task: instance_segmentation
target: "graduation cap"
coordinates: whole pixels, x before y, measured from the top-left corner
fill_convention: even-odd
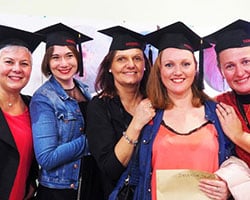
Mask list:
[[[209,35],[204,37],[204,41],[205,40],[216,45],[215,48],[217,54],[226,49],[231,48],[235,48],[247,46],[250,46],[250,22],[249,22],[239,19],[223,28]]]
[[[61,23],[58,23],[42,29],[35,32],[36,33],[44,36],[44,41],[46,44],[46,49],[47,49],[52,46],[56,45],[65,46],[65,45],[70,46],[78,47],[78,48],[80,55],[80,61],[79,66],[83,66],[82,56],[82,52],[81,43],[91,40],[92,40],[92,38],[79,32],[79,31],[73,29]],[[79,76],[83,76],[83,67],[80,67],[80,72]]]
[[[0,49],[8,45],[12,45],[23,46],[29,49],[30,52],[32,53],[42,41],[42,37],[34,33],[33,33],[19,29],[14,28],[2,25],[0,25]]]
[[[191,51],[193,53],[198,50],[199,50],[200,53],[199,58],[199,68],[198,85],[199,89],[203,89],[204,88],[203,81],[203,48],[207,48],[212,46],[207,42],[202,40],[203,39],[183,23],[181,22],[175,22],[175,23],[145,35],[145,40],[152,45],[157,48],[159,52],[167,48],[175,48],[187,50]]]
[[[128,29],[121,26],[115,26],[113,27],[97,31],[99,32],[109,36],[113,38],[113,39],[110,46],[109,51],[116,50],[125,50],[133,48],[138,48],[144,51],[146,46],[145,43],[143,36],[143,35]]]

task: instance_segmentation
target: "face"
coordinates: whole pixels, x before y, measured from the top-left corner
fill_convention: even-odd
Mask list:
[[[174,48],[167,48],[162,51],[160,70],[161,78],[161,79],[168,92],[168,96],[185,95],[191,93],[191,86],[194,80],[196,73],[196,64],[193,53],[187,50],[185,50]]]
[[[110,71],[113,75],[116,88],[125,87],[131,87],[138,86],[143,77],[145,66],[145,62],[142,50],[134,48],[135,49],[121,50],[117,51],[114,57],[111,66]]]
[[[232,48],[224,50],[223,51],[219,53],[219,57],[220,67],[222,74],[231,88],[236,91],[236,93],[244,95],[245,94],[250,94],[250,47],[243,47],[241,48]]]
[[[9,46],[2,48],[0,51],[0,88],[6,91],[14,91],[19,93],[26,85],[29,81],[32,69],[32,58],[31,54],[27,48],[19,46]]]
[[[63,86],[67,86],[72,83],[73,79],[73,76],[76,74],[78,65],[77,60],[77,59],[71,50],[66,46],[56,46],[55,44],[54,49],[54,50],[49,63],[51,72],[57,81]]]

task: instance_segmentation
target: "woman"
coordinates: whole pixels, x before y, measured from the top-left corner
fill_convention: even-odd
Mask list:
[[[141,140],[138,157],[139,169],[139,182],[135,192],[134,199],[157,199],[157,186],[156,172],[161,169],[167,172],[171,170],[198,170],[212,174],[218,170],[221,163],[231,155],[233,150],[233,146],[223,133],[215,112],[216,104],[210,100],[204,92],[199,90],[196,82],[197,68],[197,63],[193,52],[200,49],[200,37],[181,22],[177,22],[173,24],[149,34],[145,36],[147,41],[159,49],[159,54],[151,71],[147,85],[147,91],[148,97],[151,101],[154,108],[158,109],[153,122],[146,126],[141,133]],[[204,179],[200,180],[199,187],[201,191],[198,195],[203,192],[208,197],[212,199],[217,199],[226,200],[229,195],[226,183],[218,178],[216,179]],[[179,187],[178,190],[174,195],[183,191]],[[194,199],[186,195],[185,199]],[[207,47],[205,42],[204,47]],[[131,177],[136,176],[132,174]],[[168,196],[163,197],[168,198]]]
[[[40,43],[41,39],[39,35],[5,26],[0,26],[0,110],[0,120],[1,126],[0,130],[1,134],[0,141],[0,158],[1,162],[0,167],[0,198],[3,200],[18,200],[29,199],[33,197],[35,192],[38,167],[34,157],[32,138],[31,126],[28,105],[30,100],[30,96],[21,94],[21,90],[26,86],[30,78],[32,67],[32,56],[31,54]]]
[[[102,173],[103,186],[106,200],[123,171],[125,170],[136,145],[141,131],[145,124],[151,120],[155,113],[148,99],[145,99],[145,88],[150,68],[149,63],[144,53],[145,45],[141,35],[123,27],[119,26],[115,26],[101,31],[100,32],[112,37],[113,39],[108,53],[105,57],[100,65],[95,84],[95,88],[98,93],[91,101],[88,106],[87,113],[87,126],[86,131],[88,138],[91,152],[95,158]]]
[[[82,66],[80,66],[80,56],[77,50],[77,44],[90,40],[90,38],[68,27],[63,24],[59,23],[36,32],[46,37],[46,51],[42,63],[42,71],[45,76],[50,78],[34,93],[30,106],[33,135],[34,146],[36,158],[41,167],[39,179],[39,185],[37,193],[37,199],[57,199],[64,200],[80,198],[76,196],[80,190],[81,178],[80,173],[83,166],[81,163],[81,158],[89,153],[86,137],[84,133],[85,123],[85,115],[87,103],[90,99],[90,95],[87,90],[87,86],[73,78]],[[82,194],[84,199],[87,197]]]
[[[243,20],[238,20],[210,35],[204,38],[208,41],[215,44],[215,48],[217,56],[218,66],[223,76],[232,90],[217,96],[217,101],[221,102],[217,106],[217,113],[224,131],[227,136],[236,144],[236,152],[239,158],[246,162],[249,168],[250,164],[250,92],[250,23]],[[241,197],[241,199],[247,199],[249,195],[244,195],[250,192],[246,189],[250,187],[250,180],[248,179],[248,187],[247,184],[244,190],[243,185],[243,181],[241,181],[241,190],[238,191],[234,190],[230,190],[234,193],[238,193]],[[235,178],[228,180],[231,181],[238,181],[238,184],[230,183],[230,185],[239,185],[238,176],[239,173],[235,173]],[[247,178],[250,172],[247,168]]]

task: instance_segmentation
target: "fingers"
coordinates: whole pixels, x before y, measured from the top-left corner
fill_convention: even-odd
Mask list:
[[[216,180],[202,179],[199,184],[199,186],[200,190],[204,192],[209,198],[213,199],[217,199],[222,200],[227,199],[228,195],[229,195],[229,191],[225,182],[223,181]]]

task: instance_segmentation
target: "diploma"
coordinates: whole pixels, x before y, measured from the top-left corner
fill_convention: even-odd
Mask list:
[[[164,200],[168,199],[175,200],[184,200],[188,199],[197,200],[210,200],[203,192],[199,190],[198,184],[200,179],[215,179],[215,175],[214,174],[201,171],[189,170],[157,170],[156,173],[156,182],[157,196],[157,200]]]

